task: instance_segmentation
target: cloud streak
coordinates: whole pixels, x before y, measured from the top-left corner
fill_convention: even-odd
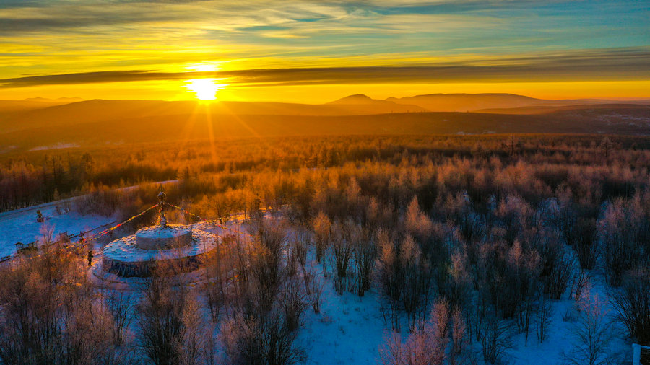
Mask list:
[[[219,78],[232,85],[251,86],[306,85],[328,84],[373,83],[433,83],[478,81],[493,82],[570,80],[575,81],[597,81],[650,79],[650,48],[635,48],[633,49],[608,49],[557,54],[539,54],[483,59],[474,59],[462,62],[420,65],[372,66],[348,67],[269,69],[254,69],[210,72],[162,72],[147,70],[107,71],[44,75],[39,75],[0,79],[0,88],[13,88],[49,85],[81,84],[122,82],[166,81],[206,78]]]

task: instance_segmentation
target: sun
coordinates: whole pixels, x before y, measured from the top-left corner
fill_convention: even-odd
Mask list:
[[[185,87],[188,91],[193,92],[198,100],[206,101],[217,100],[217,92],[227,86],[227,84],[218,83],[219,79],[209,78],[202,78],[198,79],[190,79],[185,81]],[[209,72],[216,71],[218,67],[213,64],[194,64],[187,67],[190,70],[202,72]]]
[[[197,99],[202,101],[217,100],[217,91],[222,89],[227,85],[223,84],[217,84],[215,79],[191,79],[186,81],[185,87],[190,91],[195,93]]]

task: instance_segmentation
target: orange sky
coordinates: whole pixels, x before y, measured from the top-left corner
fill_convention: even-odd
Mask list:
[[[318,104],[334,100],[351,94],[364,93],[375,99],[383,99],[393,96],[410,96],[431,93],[512,93],[553,100],[563,99],[598,98],[608,99],[619,98],[633,99],[640,98],[650,98],[650,81],[632,81],[628,82],[557,82],[535,83],[494,83],[472,84],[461,83],[447,84],[364,84],[342,85],[289,86],[279,87],[227,87],[216,92],[216,99],[221,100],[246,101],[279,101]],[[150,82],[124,85],[99,84],[67,86],[47,86],[0,91],[0,99],[22,99],[36,96],[55,99],[63,96],[110,99],[149,99],[178,100],[195,99],[196,95],[185,88],[185,82]]]

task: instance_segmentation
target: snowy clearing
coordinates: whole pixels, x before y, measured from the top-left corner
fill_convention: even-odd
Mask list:
[[[61,202],[54,202],[7,212],[0,213],[0,229],[3,233],[0,237],[0,257],[13,255],[17,250],[16,243],[19,242],[26,244],[37,241],[47,229],[52,229],[54,236],[65,232],[71,235],[90,230],[115,221],[114,217],[107,217],[95,215],[81,215],[72,211],[66,213],[64,209],[60,208],[60,214],[57,213],[57,205],[61,205]],[[37,222],[37,210],[40,210],[46,220],[42,222]]]

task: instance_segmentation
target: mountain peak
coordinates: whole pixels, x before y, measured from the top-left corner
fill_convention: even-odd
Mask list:
[[[327,104],[349,104],[370,103],[377,101],[373,99],[364,94],[354,94],[348,96],[329,103]]]
[[[41,97],[32,97],[30,98],[26,98],[25,101],[36,102],[51,102],[52,100],[47,98]]]
[[[342,99],[353,98],[358,98],[367,99],[371,99],[371,98],[364,94],[352,94]]]
[[[473,94],[469,93],[438,93],[434,94],[423,94],[414,96],[414,98],[432,97],[445,98],[511,98],[524,99],[537,100],[534,98],[523,95],[510,93],[477,93]]]

